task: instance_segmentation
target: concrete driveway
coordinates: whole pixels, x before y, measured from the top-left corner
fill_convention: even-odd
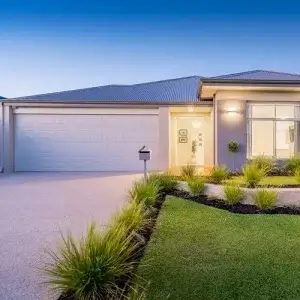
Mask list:
[[[134,179],[140,178],[139,174],[87,173],[18,173],[7,176],[0,176],[0,300],[25,300],[56,299],[53,295],[48,293],[46,288],[42,283],[44,279],[36,268],[44,266],[47,256],[44,250],[49,247],[55,250],[60,237],[60,232],[70,230],[76,235],[80,236],[87,229],[87,224],[94,220],[103,225],[107,223],[113,213],[123,205],[126,192]]]

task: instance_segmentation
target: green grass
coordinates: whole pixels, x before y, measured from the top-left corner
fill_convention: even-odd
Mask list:
[[[269,176],[271,177],[267,177],[263,178],[259,184],[259,185],[266,186],[270,185],[274,186],[289,185],[295,185],[299,184],[293,176]],[[234,183],[238,185],[246,185],[246,183],[243,177],[241,176],[236,176],[224,181],[227,182]]]
[[[159,217],[156,230],[147,249],[139,274],[150,283],[147,293],[147,300],[169,299],[204,300],[253,300],[300,299],[300,216],[278,215],[244,215],[234,214],[181,199],[170,197],[166,201]]]

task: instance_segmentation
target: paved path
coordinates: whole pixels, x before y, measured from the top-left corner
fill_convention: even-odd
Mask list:
[[[100,224],[106,224],[113,212],[124,204],[125,195],[133,180],[141,175],[104,173],[20,173],[7,176],[0,176],[0,300],[39,300],[56,298],[46,292],[46,288],[42,283],[44,279],[36,268],[45,265],[47,256],[44,251],[48,247],[55,249],[60,236],[60,231],[65,232],[69,229],[78,236],[85,231],[88,223],[94,219]]]

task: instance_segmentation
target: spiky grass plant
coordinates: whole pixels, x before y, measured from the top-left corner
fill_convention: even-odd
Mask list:
[[[250,162],[251,164],[255,164],[258,168],[264,170],[265,174],[267,175],[271,173],[274,169],[276,164],[274,159],[273,158],[262,155],[261,155],[254,157]]]
[[[194,196],[203,194],[205,190],[205,183],[203,179],[198,178],[196,179],[191,179],[187,182],[190,191]]]
[[[178,183],[174,175],[167,173],[169,172],[165,172],[163,173],[151,173],[148,177],[148,182],[152,182],[158,185],[161,191],[162,190],[167,191],[171,191],[177,188]]]
[[[197,175],[197,167],[195,165],[189,164],[181,167],[180,172],[181,175],[184,180],[189,180],[195,178]]]
[[[244,179],[248,187],[253,188],[257,186],[260,182],[266,175],[266,172],[264,168],[259,168],[257,164],[253,163],[246,163],[242,169]]]
[[[127,235],[123,226],[116,226],[112,229],[102,232],[97,229],[94,222],[88,229],[86,236],[81,238],[78,243],[70,233],[64,237],[62,234],[62,244],[57,253],[53,251],[48,251],[51,261],[44,270],[49,279],[47,282],[52,289],[59,292],[70,299],[83,300],[91,299],[95,300],[106,299],[112,299],[121,293],[119,285],[120,280],[124,280],[131,275],[135,263],[131,262],[130,258],[136,247],[132,242],[132,237]]]
[[[127,204],[124,208],[113,216],[112,224],[121,225],[123,225],[128,235],[133,234],[141,233],[151,225],[151,217],[150,210],[145,207],[143,203],[138,204],[134,202]]]
[[[228,168],[224,165],[220,165],[222,166],[217,166],[213,168],[210,174],[210,178],[213,183],[220,183],[224,180],[228,178],[229,174]]]
[[[299,184],[300,182],[300,168],[297,168],[295,171],[294,175],[295,179]]]
[[[244,192],[239,186],[231,184],[228,184],[224,186],[224,197],[226,202],[231,205],[234,205],[242,201],[244,197]]]
[[[274,206],[277,200],[277,192],[273,190],[261,189],[260,189],[253,193],[253,198],[254,202],[259,208],[263,210],[270,209]]]
[[[143,204],[148,207],[153,206],[158,195],[160,190],[159,186],[156,182],[152,181],[150,181],[140,180],[135,182],[132,187],[129,191],[129,193],[128,197],[130,202],[133,202],[137,204]]]
[[[295,174],[295,171],[300,168],[300,155],[295,155],[297,156],[294,156],[290,158],[286,161],[285,166],[286,170],[292,172],[290,173]]]

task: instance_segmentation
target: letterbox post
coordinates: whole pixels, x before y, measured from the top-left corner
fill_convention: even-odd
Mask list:
[[[151,150],[146,148],[145,144],[138,152],[139,154],[139,159],[144,161],[144,178],[146,181],[147,177],[147,161],[151,159]]]

